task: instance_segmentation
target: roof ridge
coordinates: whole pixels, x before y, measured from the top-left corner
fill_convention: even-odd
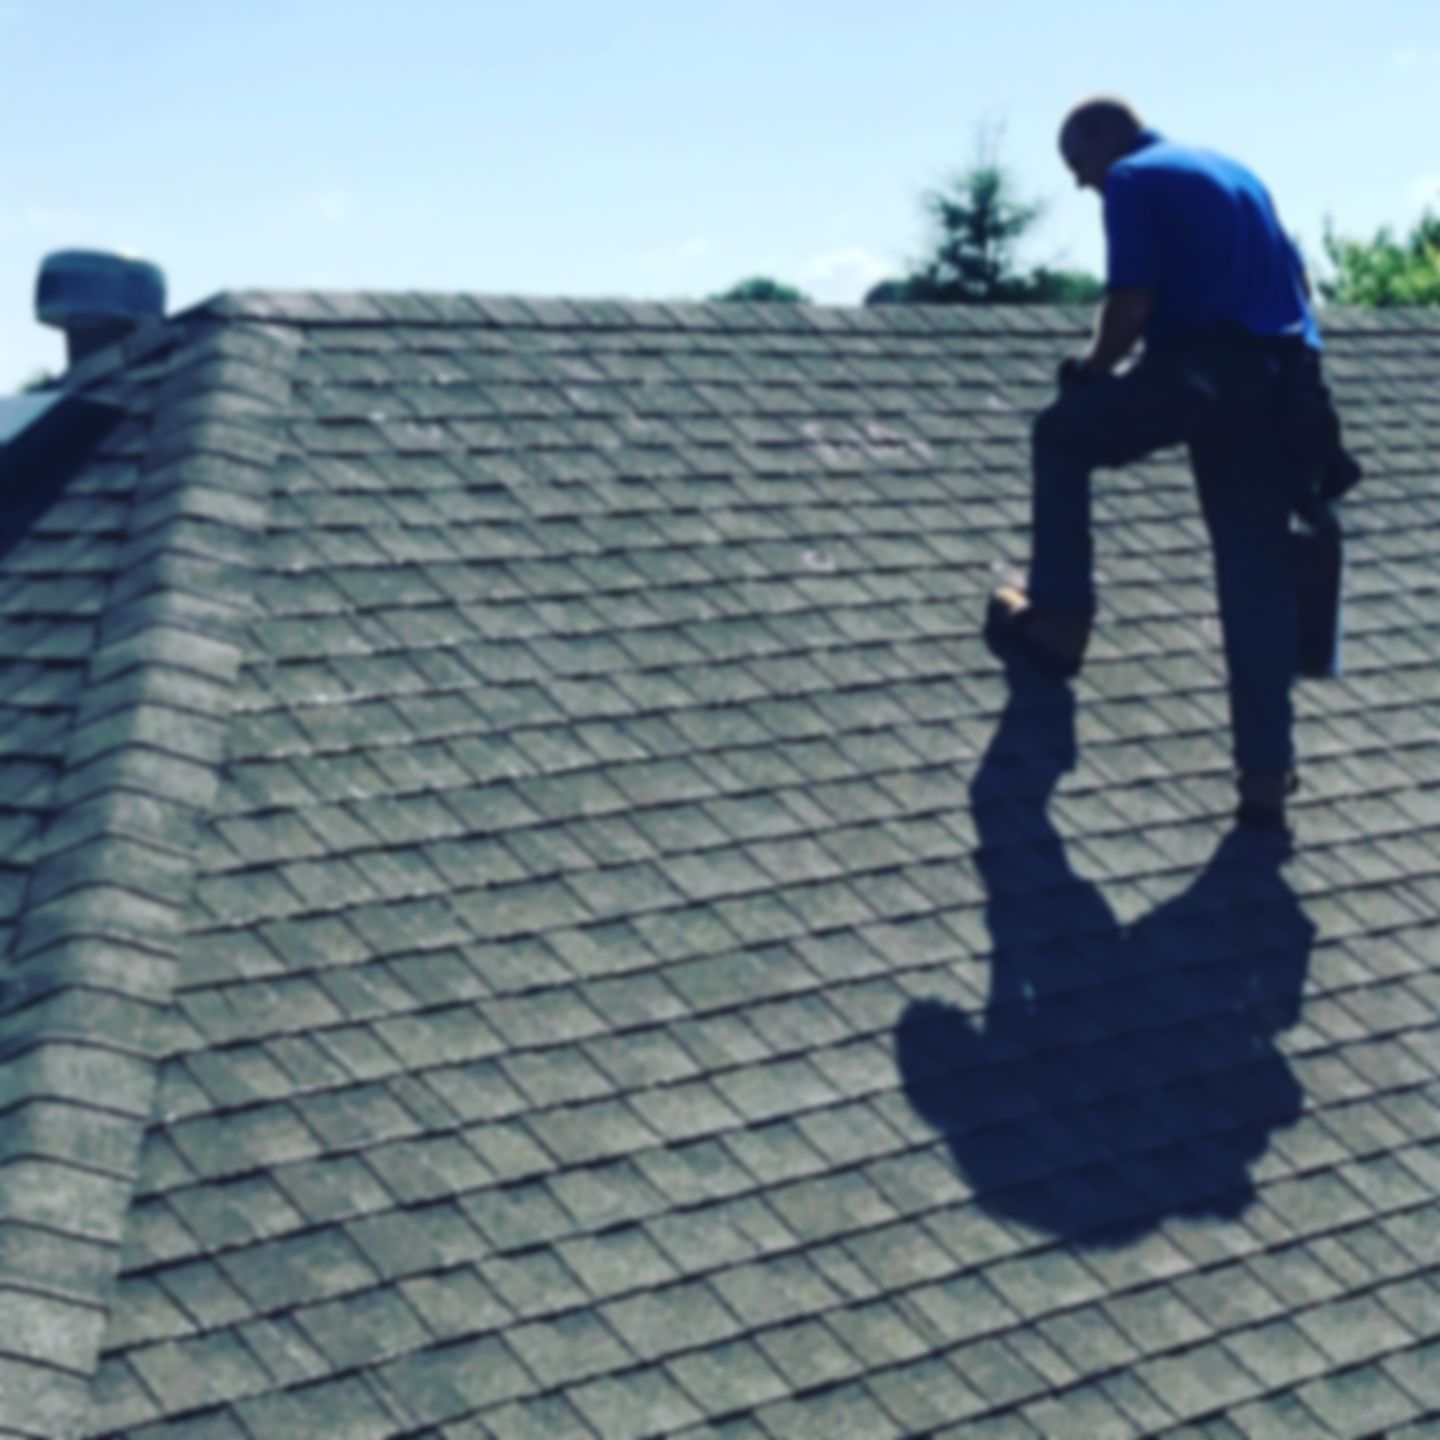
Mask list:
[[[0,956],[0,1310],[0,1386],[6,1400],[0,1430],[52,1439],[73,1434],[86,1408],[155,1084],[155,1060],[165,1039],[182,919],[194,866],[194,826],[216,789],[226,715],[240,655],[239,629],[252,602],[251,548],[268,515],[269,471],[281,444],[272,431],[289,399],[291,359],[278,333],[247,326],[191,329],[173,355],[142,419],[150,423],[120,547],[46,823],[8,952]]]
[[[642,330],[825,335],[839,333],[1010,333],[1037,335],[1089,332],[1093,315],[1092,305],[928,306],[854,306],[690,300],[663,300],[415,291],[279,291],[243,290],[219,292],[184,314],[189,317],[313,326],[359,326],[464,327],[518,330]]]
[[[242,320],[287,325],[391,325],[558,330],[696,330],[729,333],[782,332],[813,334],[894,332],[1047,335],[1090,331],[1094,312],[1093,303],[851,306],[808,303],[768,303],[675,299],[659,300],[432,291],[237,290],[220,292],[174,319]],[[1425,333],[1440,330],[1440,306],[1324,306],[1320,310],[1321,329],[1351,332]],[[126,344],[140,345],[147,330]]]

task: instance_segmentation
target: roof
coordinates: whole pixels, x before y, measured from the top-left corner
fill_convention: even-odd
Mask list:
[[[1027,425],[1089,321],[1080,311],[652,305],[408,295],[229,294],[77,366],[69,387],[127,412],[73,472],[9,477],[0,585],[0,1435],[202,1440],[683,1436],[748,1440],[1440,1435],[1440,879],[1440,667],[1436,667],[1440,312],[1330,313],[1328,371],[1367,479],[1351,498],[1345,675],[1296,688],[1303,780],[1291,843],[1232,832],[1228,719],[1204,532],[1181,456],[1104,476],[1096,497],[1103,622],[1073,686],[1008,675],[978,637],[985,594],[1028,553]]]

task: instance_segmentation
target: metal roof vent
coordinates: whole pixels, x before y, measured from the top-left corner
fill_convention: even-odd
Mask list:
[[[163,319],[166,299],[164,274],[157,266],[139,259],[99,251],[69,250],[52,253],[43,260],[37,283],[36,308],[38,320],[66,332],[69,364],[73,365],[98,350],[121,339],[146,322]]]

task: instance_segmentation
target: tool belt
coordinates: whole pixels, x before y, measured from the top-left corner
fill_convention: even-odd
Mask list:
[[[1343,445],[1339,418],[1323,376],[1320,354],[1298,337],[1260,335],[1228,322],[1178,343],[1188,351],[1223,363],[1226,355],[1264,358],[1274,385],[1266,411],[1275,467],[1290,491],[1293,513],[1311,530],[1329,529],[1337,523],[1330,507],[1361,480],[1363,469]]]
[[[1345,564],[1344,535],[1333,505],[1363,477],[1361,467],[1343,447],[1339,418],[1324,380],[1320,354],[1298,337],[1263,337],[1228,324],[1191,339],[1186,348],[1202,368],[1223,372],[1242,385],[1261,383],[1260,361],[1270,386],[1261,411],[1275,473],[1289,489],[1291,508],[1302,527],[1289,533],[1289,565],[1297,599],[1297,675],[1312,677],[1341,676],[1342,593]]]
[[[1342,443],[1339,418],[1321,372],[1320,356],[1308,346],[1302,346],[1303,354],[1281,371],[1273,418],[1280,461],[1290,479],[1294,512],[1313,529],[1324,528],[1330,515],[1329,507],[1355,486],[1363,476],[1362,468]]]

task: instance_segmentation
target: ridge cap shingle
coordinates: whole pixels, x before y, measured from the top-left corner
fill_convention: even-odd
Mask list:
[[[73,1434],[86,1412],[154,1087],[185,902],[195,863],[194,827],[217,784],[224,713],[240,657],[237,628],[250,603],[249,589],[235,573],[265,513],[270,463],[278,447],[268,434],[287,397],[245,392],[242,408],[223,403],[239,380],[213,371],[187,383],[187,373],[236,350],[200,327],[169,358],[169,380],[150,391],[130,415],[148,428],[125,514],[125,532],[60,760],[53,807],[44,823],[9,944],[0,958],[0,1274],[7,1324],[0,1338],[1,1429],[46,1440]],[[76,386],[111,377],[185,331],[185,324],[154,327],[98,356],[67,378]],[[152,681],[159,670],[184,679],[183,698],[158,698]],[[288,366],[287,349],[271,335],[260,337],[276,372]],[[185,413],[177,426],[164,426],[167,405]],[[203,531],[225,529],[226,543],[210,546]]]
[[[897,331],[920,334],[933,330],[1041,335],[1089,329],[1092,305],[957,306],[947,305],[871,307],[809,303],[768,303],[680,299],[643,300],[620,297],[431,291],[296,291],[238,290],[220,292],[185,312],[186,317],[280,323],[285,325],[452,326],[504,329],[651,330],[674,331],[713,330],[738,333],[791,333],[816,336],[862,332]]]
[[[521,294],[478,291],[288,290],[243,290],[221,291],[174,319],[263,322],[288,326],[390,326],[520,330],[700,331],[804,335],[926,333],[1043,337],[1089,333],[1094,313],[1093,304],[939,305],[852,306],[805,303],[720,302],[703,299],[638,300],[621,297]],[[1440,330],[1440,307],[1415,306],[1375,307],[1323,305],[1319,313],[1322,329],[1349,334],[1427,334]],[[85,362],[80,371],[88,380],[92,363],[100,374],[129,362],[156,327],[149,327],[140,335]]]

